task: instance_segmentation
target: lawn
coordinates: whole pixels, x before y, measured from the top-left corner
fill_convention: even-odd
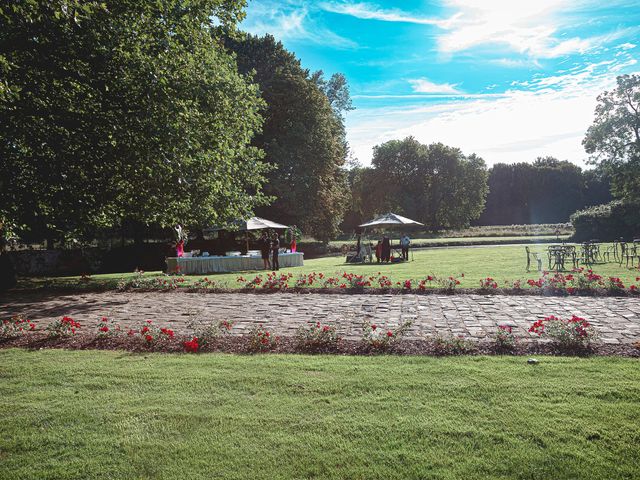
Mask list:
[[[361,274],[371,274],[375,275],[379,272],[389,276],[394,282],[412,278],[419,281],[429,275],[445,277],[465,273],[464,278],[460,278],[462,287],[478,288],[480,279],[492,276],[502,288],[508,280],[536,278],[540,277],[533,262],[534,271],[527,273],[525,246],[487,246],[421,249],[413,252],[413,261],[405,263],[391,264],[365,264],[359,265],[345,264],[343,255],[306,260],[303,267],[288,268],[281,271],[294,274],[294,278],[302,273],[321,272],[328,276],[346,271]],[[119,274],[93,275],[87,282],[81,281],[79,277],[31,278],[21,280],[20,287],[66,286],[115,287],[119,279],[131,277],[133,273]],[[629,269],[616,263],[605,263],[592,266],[595,272],[604,276],[619,276],[627,287],[632,284],[640,273],[638,269]],[[239,286],[236,280],[240,275],[249,278],[264,271],[207,275],[208,278],[221,282],[232,288]],[[533,251],[543,252],[546,247],[542,245],[530,245]],[[188,276],[186,285],[204,276]],[[145,276],[159,276],[162,272],[147,272]]]
[[[267,355],[260,356],[132,354],[104,351],[0,350],[0,479],[157,479],[352,478],[371,479],[418,478],[627,479],[640,477],[640,369],[637,359],[539,357],[540,365],[529,365],[523,357],[450,357],[446,358]]]

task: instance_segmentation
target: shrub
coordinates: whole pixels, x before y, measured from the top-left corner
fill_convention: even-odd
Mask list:
[[[165,274],[159,277],[144,277],[144,271],[136,271],[133,276],[119,281],[116,288],[120,291],[137,290],[173,290],[178,288],[187,281],[183,276],[169,275]]]
[[[491,277],[487,277],[485,278],[480,280],[480,288],[486,290],[497,289],[498,285],[496,281]]]
[[[367,321],[365,321],[363,325],[363,333],[362,340],[370,349],[384,351],[401,341],[407,332],[412,323],[409,321],[402,323],[394,329],[385,328]]]
[[[204,277],[193,282],[192,287],[198,289],[204,289],[217,290],[222,289],[227,287],[227,282],[220,282],[213,280],[209,279],[208,277]]]
[[[199,345],[203,347],[206,345],[214,343],[220,336],[229,334],[235,323],[226,320],[222,320],[216,323],[206,322],[198,320],[193,320],[187,324],[187,327],[194,331],[194,336],[198,338]]]
[[[261,325],[256,325],[251,330],[249,334],[249,351],[256,352],[267,351],[276,347],[279,340],[279,337],[274,336]]]
[[[540,320],[535,321],[530,328],[529,332],[536,334],[540,337],[547,338],[559,349],[568,351],[579,350],[591,347],[592,343],[597,339],[597,333],[590,323],[585,319],[574,315],[569,319],[563,319],[552,315]]]
[[[200,347],[200,345],[198,337],[193,337],[191,340],[183,342],[183,346],[186,352],[193,353],[197,353]]]
[[[583,241],[593,239],[598,239],[602,241],[613,241],[622,237],[631,239],[637,232],[640,224],[640,206],[636,204],[624,202],[618,200],[605,204],[599,205],[575,212],[570,219],[574,227],[575,231],[573,238],[576,241]]]
[[[319,322],[311,323],[305,327],[300,327],[297,332],[296,337],[297,343],[300,348],[307,350],[313,350],[324,349],[336,346],[338,341],[337,331],[335,326],[329,325],[323,325]]]
[[[9,320],[3,320],[0,330],[0,340],[15,338],[22,335],[27,332],[36,330],[37,326],[35,322],[31,321],[20,315],[16,315]]]
[[[347,288],[356,289],[362,289],[366,287],[370,287],[373,277],[366,277],[362,275],[357,275],[352,273],[348,273],[344,272],[342,275],[343,281]]]
[[[265,281],[262,285],[262,289],[279,290],[284,290],[288,288],[288,281],[294,276],[290,273],[286,274],[279,274],[275,272],[267,273],[267,277]]]
[[[440,286],[440,287],[448,291],[453,292],[457,286],[461,283],[458,276],[450,276],[446,278],[436,277],[436,281]],[[464,272],[459,276],[464,278]]]
[[[146,320],[142,327],[137,330],[130,329],[127,335],[140,338],[145,345],[153,345],[159,343],[166,343],[171,341],[175,337],[175,333],[172,329],[156,327],[152,320]]]
[[[438,355],[458,355],[470,353],[475,350],[475,344],[471,341],[465,339],[462,335],[454,336],[448,336],[436,335],[433,339],[434,353]]]
[[[111,320],[107,317],[102,317],[98,323],[96,327],[97,331],[96,336],[99,338],[104,338],[121,335],[122,331],[120,325],[113,320]]]
[[[72,336],[76,334],[77,330],[81,328],[80,323],[75,321],[70,317],[64,316],[63,318],[52,323],[47,326],[46,329],[49,333],[49,337],[55,337]]]
[[[424,279],[420,280],[418,284],[418,289],[422,291],[426,290],[428,288],[428,284],[434,281],[434,276],[429,275]]]
[[[513,331],[512,327],[508,325],[499,325],[494,335],[494,339],[495,345],[497,351],[511,351],[515,348],[517,341]]]

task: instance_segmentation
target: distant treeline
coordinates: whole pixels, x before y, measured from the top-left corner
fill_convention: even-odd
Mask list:
[[[603,204],[611,201],[610,184],[609,178],[599,170],[583,170],[578,166],[567,161],[560,161],[551,157],[539,158],[532,163],[498,164],[489,169],[488,184],[489,191],[486,201],[486,207],[475,224],[482,225],[534,224],[567,222],[572,213],[588,206]]]

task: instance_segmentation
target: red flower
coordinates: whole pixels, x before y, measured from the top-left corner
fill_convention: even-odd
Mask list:
[[[153,337],[151,335],[147,335],[146,334],[145,339],[148,343],[151,343],[153,341]]]
[[[392,331],[388,331],[387,333],[387,337],[393,337],[393,333]]]
[[[105,333],[109,331],[109,329],[106,325],[104,326],[103,326],[99,329],[101,332],[105,332]]]
[[[371,327],[371,329],[375,331],[377,329],[377,325],[376,324],[372,324]]]

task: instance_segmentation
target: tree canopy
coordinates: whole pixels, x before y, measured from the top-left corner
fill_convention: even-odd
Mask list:
[[[618,199],[640,202],[640,75],[622,75],[617,78],[617,85],[614,90],[606,91],[599,96],[594,121],[587,131],[583,144],[593,163],[602,167],[611,175],[613,193]]]
[[[262,37],[245,35],[225,38],[225,45],[236,54],[239,71],[246,74],[259,84],[262,97],[266,102],[264,127],[261,134],[256,135],[252,144],[265,151],[265,161],[275,168],[268,174],[264,192],[276,198],[272,205],[258,209],[259,214],[282,223],[299,225],[304,233],[326,240],[335,236],[343,216],[347,198],[346,177],[343,167],[348,152],[342,114],[352,108],[345,78],[340,73],[325,81],[322,71],[312,74],[301,66],[299,60],[270,35]]]
[[[571,162],[558,160],[552,157],[540,157],[531,163],[496,164],[489,171],[488,185],[489,189],[485,210],[479,220],[480,224],[493,225],[567,222],[571,214],[584,207],[610,201],[609,178],[600,170],[585,171]]]
[[[249,142],[262,126],[259,110],[263,105],[257,88],[238,72],[234,61],[221,44],[215,31],[232,29],[243,16],[244,0],[205,0],[193,3],[182,0],[113,0],[99,1],[57,0],[42,2],[18,0],[0,8],[0,219],[5,229],[12,224],[24,235],[88,234],[97,228],[117,225],[126,220],[164,226],[179,223],[205,226],[248,215],[265,200],[261,190],[266,167],[261,161],[261,151]]]
[[[351,209],[347,217],[350,224],[345,223],[345,229],[351,228],[374,215],[392,211],[426,224],[429,229],[455,228],[467,225],[479,216],[483,209],[487,190],[487,173],[484,161],[474,154],[465,157],[460,149],[438,143],[423,145],[411,136],[401,140],[393,140],[374,147],[374,153],[371,168],[360,169],[350,172],[353,199]]]

